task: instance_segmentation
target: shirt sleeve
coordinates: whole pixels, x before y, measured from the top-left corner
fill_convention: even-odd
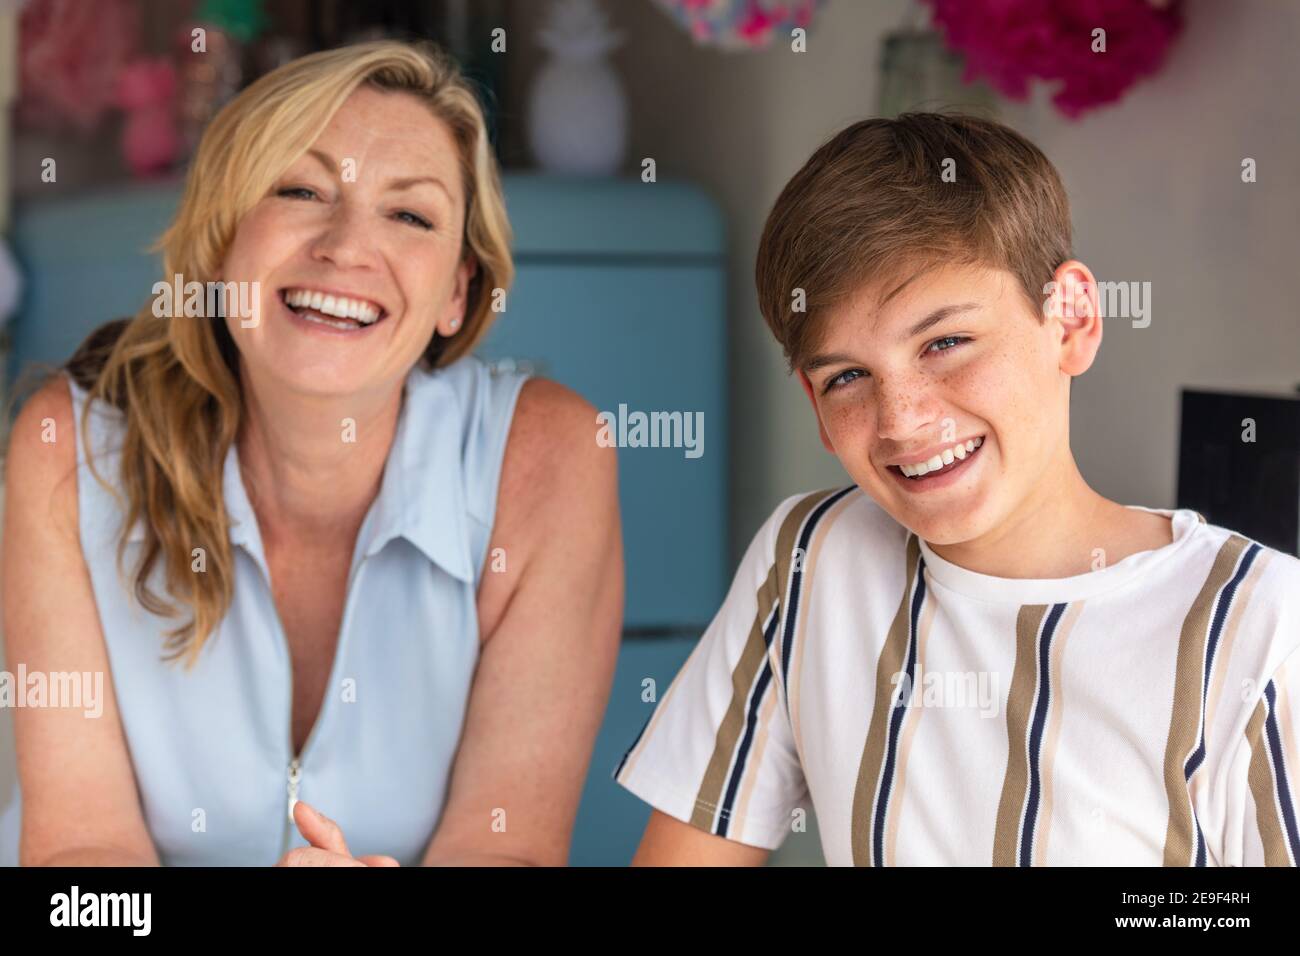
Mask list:
[[[775,646],[781,616],[779,579],[789,562],[776,560],[776,542],[785,516],[797,499],[789,499],[770,517],[748,547],[724,603],[613,775],[618,783],[665,814],[720,836],[770,850],[778,848],[790,831],[796,808],[806,805],[807,790],[793,736]]]
[[[1292,652],[1260,689],[1246,726],[1235,765],[1239,784],[1245,792],[1241,801],[1245,816],[1241,823],[1241,863],[1245,866],[1297,866],[1300,859],[1300,833],[1297,826],[1297,802],[1300,797],[1300,751],[1297,747],[1296,731],[1300,721],[1300,648]]]
[[[1251,596],[1229,657],[1223,698],[1209,731],[1225,759],[1216,775],[1217,785],[1206,788],[1196,814],[1219,864],[1233,866],[1296,866],[1300,858],[1300,835],[1297,831],[1297,801],[1300,796],[1300,749],[1296,746],[1300,724],[1300,570],[1300,559],[1265,547],[1259,559],[1264,566],[1256,587],[1247,575],[1242,587]],[[1237,701],[1236,707],[1225,706],[1228,698]]]

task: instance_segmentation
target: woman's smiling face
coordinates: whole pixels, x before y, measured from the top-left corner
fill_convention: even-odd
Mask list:
[[[414,96],[362,86],[349,97],[314,144],[279,177],[268,192],[241,220],[225,256],[221,279],[226,282],[260,283],[258,322],[245,329],[237,316],[226,320],[244,362],[256,377],[274,380],[295,391],[319,394],[350,394],[402,381],[436,331],[451,336],[462,323],[473,260],[461,257],[466,207],[458,151],[450,129]]]
[[[1096,346],[1063,336],[1061,323],[1035,315],[1010,272],[972,267],[951,266],[922,274],[880,308],[877,289],[865,287],[826,316],[825,335],[800,373],[817,413],[824,443],[839,459],[856,483],[897,521],[934,545],[971,541],[999,527],[1024,502],[1040,495],[1043,476],[1053,473],[1063,454],[1068,455],[1068,389],[1070,378],[1089,364]]]

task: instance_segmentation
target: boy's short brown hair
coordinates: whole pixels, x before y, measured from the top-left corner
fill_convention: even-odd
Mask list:
[[[820,341],[825,310],[873,280],[897,280],[881,304],[915,274],[942,264],[979,264],[1005,269],[1016,276],[1029,303],[1042,321],[1043,287],[1051,281],[1057,266],[1071,257],[1071,231],[1068,198],[1055,168],[1038,148],[1008,126],[963,114],[905,113],[895,119],[875,118],[854,123],[821,146],[783,189],[768,217],[759,246],[755,271],[759,308],[782,347],[792,370],[800,369]],[[951,169],[955,181],[945,181],[944,168]],[[803,290],[803,310],[797,310],[799,289]]]

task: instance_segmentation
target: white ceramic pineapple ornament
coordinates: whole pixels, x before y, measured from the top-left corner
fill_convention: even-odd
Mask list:
[[[538,36],[539,44],[551,54],[534,79],[529,100],[528,116],[530,145],[539,164],[547,171],[579,175],[610,175],[619,169],[626,153],[627,103],[623,86],[607,56],[622,42],[622,35],[610,27],[605,11],[596,0],[553,0]]]

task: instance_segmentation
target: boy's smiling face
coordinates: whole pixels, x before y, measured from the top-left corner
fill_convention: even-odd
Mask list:
[[[1035,313],[1011,272],[975,266],[947,266],[919,274],[881,306],[884,287],[867,285],[829,311],[823,321],[824,334],[800,369],[800,377],[816,411],[824,445],[837,456],[854,481],[898,522],[934,545],[954,544],[997,537],[997,530],[1049,503],[1056,481],[1073,463],[1069,449],[1069,381],[1090,366],[1101,339],[1101,323],[1084,317],[1097,306],[1092,274],[1080,263],[1071,260],[1056,270],[1057,291],[1048,299],[1045,321]]]

